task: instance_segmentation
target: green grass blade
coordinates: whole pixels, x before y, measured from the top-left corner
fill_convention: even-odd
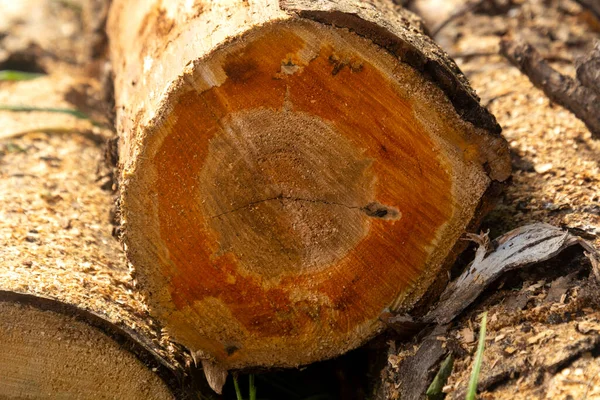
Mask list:
[[[477,388],[479,379],[479,375],[483,359],[483,354],[485,346],[486,329],[487,321],[487,312],[484,312],[482,316],[479,335],[479,339],[472,372],[469,383],[466,398],[466,400],[476,400]]]
[[[45,76],[45,74],[19,71],[11,70],[0,70],[0,81],[26,81],[36,79],[40,77]]]
[[[0,110],[6,111],[21,112],[41,112],[62,113],[71,115],[79,119],[83,119],[90,120],[90,118],[84,113],[76,109],[63,108],[43,107],[24,106],[12,105],[0,105]]]
[[[255,378],[254,374],[250,374],[249,377],[249,400],[256,400],[256,396],[257,392],[255,384]]]
[[[238,380],[236,375],[233,376],[233,381],[237,400],[243,400],[243,399],[239,385]]]
[[[445,360],[442,363],[439,370],[426,392],[427,399],[435,400],[443,398],[443,394],[442,390],[446,383],[448,378],[452,372],[454,360],[452,354],[449,354]]]

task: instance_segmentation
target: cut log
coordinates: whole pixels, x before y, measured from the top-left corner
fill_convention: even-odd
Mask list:
[[[511,174],[507,145],[493,116],[485,110],[457,67],[420,29],[416,17],[386,1],[144,1],[115,0],[109,13],[108,32],[115,77],[117,128],[120,135],[121,216],[124,245],[154,314],[174,338],[203,359],[226,370],[260,366],[296,366],[338,355],[362,344],[385,327],[379,316],[384,311],[408,312],[439,295],[447,279],[447,271],[461,246],[460,236],[475,225],[500,185]]]
[[[187,395],[179,385],[185,381],[185,355],[165,337],[154,320],[149,317],[141,297],[134,289],[134,283],[118,242],[112,237],[108,211],[113,203],[112,192],[100,189],[111,185],[99,166],[105,141],[112,133],[89,126],[82,131],[71,116],[57,113],[0,111],[0,293],[0,399],[19,398],[164,399]],[[70,74],[56,73],[30,81],[0,82],[0,104],[28,105],[33,108],[71,107],[64,98],[73,88],[97,86],[92,77],[77,75],[70,70]],[[64,64],[56,60],[57,71],[65,71]]]
[[[141,345],[125,331],[96,315],[73,306],[50,299],[0,290],[0,375],[2,383],[0,387],[0,398],[72,398],[87,399],[110,398],[143,399],[172,399],[173,395],[170,389],[151,368],[165,370],[152,353]]]

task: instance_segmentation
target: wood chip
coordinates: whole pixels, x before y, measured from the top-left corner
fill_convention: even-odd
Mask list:
[[[528,339],[527,340],[528,345],[531,345],[536,344],[541,341],[544,341],[555,336],[555,334],[553,330],[546,330],[542,332],[541,332],[534,336]]]
[[[475,335],[472,329],[465,327],[460,332],[460,334],[462,338],[462,342],[466,344],[474,343],[475,339]]]
[[[588,321],[583,321],[578,323],[577,328],[578,331],[583,334],[587,334],[591,332],[600,332],[600,323],[596,322]]]

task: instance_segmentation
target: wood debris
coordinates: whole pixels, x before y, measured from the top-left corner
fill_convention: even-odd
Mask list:
[[[593,139],[585,125],[567,110],[551,102],[543,92],[532,85],[528,78],[498,53],[501,36],[525,37],[558,71],[575,79],[576,65],[572,60],[585,59],[598,35],[600,24],[573,1],[541,0],[515,1],[507,13],[497,15],[470,13],[454,20],[440,32],[436,40],[447,45],[450,54],[467,55],[456,60],[502,126],[504,135],[509,140],[513,155],[513,180],[500,203],[484,221],[483,228],[491,229],[491,238],[532,222],[545,222],[582,236],[600,249],[600,165],[600,142]],[[574,247],[557,258],[519,272],[509,273],[509,280],[491,289],[454,322],[457,326],[448,333],[448,337],[457,337],[473,317],[488,309],[492,317],[488,326],[489,334],[506,335],[502,340],[491,342],[486,349],[480,389],[481,398],[500,399],[565,398],[570,395],[575,399],[582,399],[589,381],[588,399],[600,394],[595,388],[600,382],[600,375],[593,377],[598,371],[599,360],[587,352],[598,348],[595,330],[583,335],[576,327],[583,321],[598,321],[595,280],[586,278],[590,262],[598,264],[594,259],[587,259]],[[448,384],[451,389],[448,399],[464,399],[472,361],[470,354],[455,354],[455,367]],[[569,283],[567,291],[555,302],[546,299],[555,280],[580,270]],[[581,368],[584,373],[584,384],[566,383],[560,373],[566,367]],[[527,339],[550,328],[557,334],[544,343],[527,346]],[[444,1],[444,9],[457,10],[465,4],[466,0]],[[543,280],[553,284],[539,286],[534,292],[523,290]],[[423,4],[436,3],[432,0],[414,0],[424,10]],[[431,7],[434,13],[444,14],[442,7]],[[397,344],[401,355],[405,345]]]
[[[551,67],[547,61],[529,44],[522,41],[505,39],[500,42],[501,53],[524,73],[532,82],[536,86],[542,89],[550,99],[567,108],[585,123],[595,137],[600,138],[600,94],[593,88],[585,86],[585,82],[578,81],[562,74]]]
[[[425,321],[435,321],[439,323],[448,323],[465,308],[472,303],[479,294],[492,282],[505,272],[549,259],[574,244],[579,244],[587,250],[590,258],[597,260],[600,256],[591,243],[560,229],[544,223],[536,223],[519,228],[507,233],[496,240],[498,247],[488,255],[489,240],[486,234],[470,236],[471,240],[476,241],[479,245],[473,262],[462,275],[450,284],[442,295],[437,307],[424,318]],[[544,285],[544,281],[532,286],[534,290]]]

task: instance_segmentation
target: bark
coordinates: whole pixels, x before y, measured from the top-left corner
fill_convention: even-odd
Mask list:
[[[475,258],[472,263],[460,277],[450,283],[440,297],[437,307],[430,312],[424,317],[424,321],[445,324],[449,323],[465,309],[473,303],[486,287],[508,271],[520,268],[552,258],[569,247],[578,244],[585,249],[596,273],[599,256],[591,243],[560,229],[544,223],[537,223],[521,227],[507,233],[495,240],[498,247],[489,254],[489,239],[486,234],[478,235],[470,235],[470,239],[476,242],[479,246]]]
[[[474,227],[511,171],[507,148],[494,117],[483,107],[458,68],[421,30],[418,18],[386,1],[314,1],[134,2],[115,0],[110,11],[108,28],[115,78],[116,118],[120,141],[120,199],[123,239],[128,254],[153,312],[178,342],[183,344],[219,378],[225,370],[263,366],[295,366],[333,357],[360,345],[386,327],[379,317],[383,311],[406,312],[425,305],[443,290],[447,269],[462,246],[458,240],[466,229]]]
[[[595,91],[597,95],[600,95],[600,42],[595,44],[593,50],[580,60],[579,60],[576,72],[578,81],[586,87]]]
[[[510,62],[521,70],[531,81],[537,87],[543,90],[550,99],[568,109],[584,122],[594,137],[600,137],[600,115],[599,111],[600,95],[594,90],[571,78],[560,73],[552,68],[531,45],[520,41],[502,40],[501,45],[501,52]]]

